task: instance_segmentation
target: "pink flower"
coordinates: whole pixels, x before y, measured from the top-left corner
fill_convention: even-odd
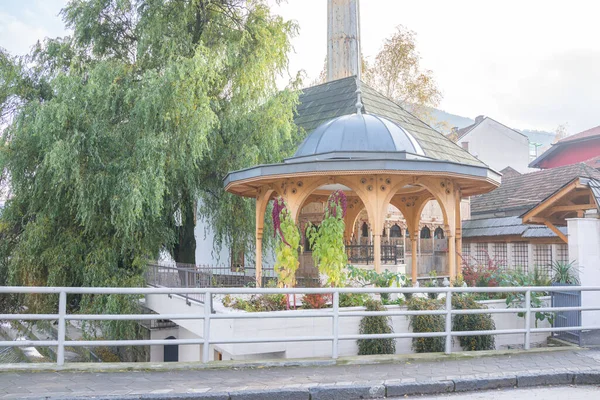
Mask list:
[[[347,206],[347,200],[346,196],[342,190],[336,190],[329,196],[328,203],[328,210],[330,215],[337,217],[337,210],[340,206],[342,210],[342,218],[344,218],[346,214]]]
[[[287,210],[283,198],[279,197],[274,199],[272,214],[273,223],[274,229],[274,236],[276,236],[278,232],[284,244],[290,246],[288,242],[285,239],[283,232],[281,228],[281,213]]]

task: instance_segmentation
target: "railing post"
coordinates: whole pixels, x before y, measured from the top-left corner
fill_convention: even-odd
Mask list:
[[[338,341],[339,333],[339,292],[337,291],[333,293],[333,313],[332,328],[333,332],[332,351],[332,358],[337,359],[339,355],[339,339]]]
[[[524,349],[529,351],[530,347],[530,339],[531,331],[530,333],[531,325],[531,289],[527,289],[525,297],[526,308],[525,319],[525,338]]]
[[[58,336],[57,359],[57,365],[60,366],[64,365],[65,352],[65,348],[64,341],[65,343],[66,321],[65,319],[66,313],[67,296],[65,291],[61,291],[59,295],[59,302],[58,309],[59,307],[58,332]]]
[[[210,319],[212,311],[212,295],[209,291],[205,293],[204,306],[204,340],[202,358],[202,362],[206,364],[209,360],[210,340]]]
[[[445,350],[445,354],[451,354],[452,350],[452,314],[451,312],[452,308],[452,304],[451,302],[452,298],[452,294],[449,287],[446,293],[446,304],[445,308],[446,312],[445,331],[446,335]]]

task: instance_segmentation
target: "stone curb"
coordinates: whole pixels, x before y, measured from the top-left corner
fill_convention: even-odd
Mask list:
[[[527,350],[499,350],[468,352],[456,352],[449,355],[442,353],[432,353],[341,357],[336,360],[328,358],[319,358],[284,360],[245,361],[221,361],[202,364],[195,362],[163,363],[69,363],[59,367],[52,363],[6,364],[0,364],[0,372],[91,372],[95,373],[106,372],[151,371],[168,371],[217,370],[235,368],[264,368],[299,367],[332,366],[386,364],[394,364],[406,362],[429,362],[451,360],[459,360],[497,356],[539,353],[550,353],[575,350],[582,351],[587,349],[571,346],[539,348]]]
[[[281,399],[292,400],[343,400],[376,399],[423,394],[442,394],[446,393],[509,388],[575,384],[586,385],[600,385],[600,369],[596,370],[578,371],[527,373],[519,373],[515,375],[495,376],[485,376],[470,378],[456,378],[445,380],[435,380],[419,382],[406,382],[392,381],[380,383],[348,385],[316,385],[312,387],[293,389],[285,388],[262,390],[244,390],[229,392],[215,392],[180,394],[153,394],[112,396],[108,395],[97,395],[69,397],[59,396],[60,397],[46,396],[27,399],[34,400],[170,400],[277,400]]]

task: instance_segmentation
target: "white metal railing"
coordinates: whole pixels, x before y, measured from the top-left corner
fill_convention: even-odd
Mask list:
[[[531,316],[536,312],[599,311],[600,305],[564,307],[531,307],[531,293],[560,291],[579,292],[600,291],[600,286],[588,287],[571,286],[565,287],[462,287],[432,288],[419,287],[409,288],[286,288],[272,289],[250,288],[84,288],[62,287],[0,287],[0,294],[59,294],[58,314],[0,314],[0,320],[58,320],[58,336],[56,340],[32,340],[0,341],[0,347],[27,347],[32,346],[57,347],[57,365],[64,365],[65,346],[129,346],[201,344],[207,350],[211,344],[230,344],[331,341],[332,345],[332,358],[338,358],[340,340],[395,338],[445,337],[445,354],[452,353],[452,337],[482,335],[524,334],[524,349],[530,349],[531,333],[570,331],[599,330],[600,326],[587,326],[539,328],[531,328]],[[156,340],[150,339],[128,340],[65,340],[66,321],[85,320],[123,320],[140,321],[154,319],[184,320],[189,319],[204,320],[203,337],[195,339],[174,339]],[[67,294],[95,294],[148,295],[157,294],[180,295],[200,294],[205,296],[204,314],[67,314]],[[306,318],[332,318],[332,335],[307,336],[240,338],[225,338],[211,337],[211,320],[223,319]],[[283,311],[256,313],[237,312],[214,314],[212,308],[212,295],[239,294],[320,294],[332,294],[332,308],[321,309],[298,313]],[[445,308],[438,310],[413,311],[409,310],[375,311],[339,311],[339,293],[438,293],[446,295]],[[340,335],[339,330],[339,318],[344,317],[385,316],[407,316],[411,315],[445,315],[445,328],[444,332],[372,334],[360,334]],[[452,316],[460,314],[496,314],[501,313],[524,313],[524,328],[480,331],[452,331]],[[525,293],[524,304],[517,308],[497,309],[452,309],[451,296],[455,293]],[[203,351],[203,363],[209,362],[209,351]]]

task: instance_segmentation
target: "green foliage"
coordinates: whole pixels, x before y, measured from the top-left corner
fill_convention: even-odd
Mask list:
[[[395,339],[391,338],[387,338],[383,339],[360,339],[357,341],[359,350],[358,355],[388,354],[395,354]],[[386,334],[393,333],[390,318],[383,316],[364,316],[360,322],[359,331],[360,334]],[[385,311],[386,309],[381,302],[373,300],[368,300],[365,304],[366,311]]]
[[[279,311],[285,310],[288,308],[287,297],[283,294],[263,294],[259,295],[252,295],[249,299],[239,298],[234,298],[230,295],[226,295],[223,299],[222,302],[225,307],[229,307],[249,312],[256,312]]]
[[[284,287],[294,287],[296,282],[295,273],[299,266],[299,253],[302,249],[300,242],[300,234],[296,225],[287,208],[283,207],[279,214],[279,228],[280,236],[275,248],[276,260],[274,268],[277,274],[279,284]],[[283,199],[277,200],[283,203]]]
[[[495,324],[492,318],[491,314],[458,314],[453,316],[453,331],[495,330]],[[474,336],[459,336],[459,342],[464,351],[468,351],[491,350],[495,349],[495,343],[494,336],[490,335],[478,335]],[[476,302],[472,296],[464,295],[454,295],[452,299],[452,307],[457,310],[466,309],[484,309],[486,307]]]
[[[329,206],[325,208],[325,213],[324,218],[318,229],[314,225],[310,224],[307,226],[306,235],[310,242],[315,265],[317,265],[320,272],[327,275],[328,279],[328,284],[335,287],[341,286],[345,281],[344,269],[347,264],[347,256],[343,238],[345,226],[343,218],[345,211],[342,206],[341,202],[333,201],[337,192],[334,192],[329,198],[328,202]]]
[[[390,287],[395,283],[399,286],[403,286],[407,280],[406,275],[399,273],[394,273],[388,270],[378,273],[374,270],[369,269],[359,268],[349,265],[348,268],[348,278],[355,281],[360,285],[363,286],[373,285],[377,287]]]
[[[49,40],[37,46],[29,56],[16,58],[0,51],[0,125],[3,131],[0,153],[1,185],[10,184],[11,195],[0,218],[1,258],[10,285],[100,286],[142,286],[146,260],[156,258],[162,249],[170,251],[177,261],[194,263],[194,225],[197,217],[205,220],[215,234],[215,247],[227,244],[235,250],[254,240],[254,201],[223,193],[222,180],[228,171],[276,161],[291,153],[301,137],[293,122],[297,81],[281,92],[276,87],[276,76],[286,70],[290,39],[296,30],[295,25],[271,14],[264,0],[171,1],[153,0],[79,0],[68,3],[62,15],[73,36]],[[127,312],[126,301],[82,297],[80,304],[83,312]],[[31,311],[56,312],[56,302],[29,295],[25,300]],[[104,331],[105,336],[126,333],[115,326]]]
[[[410,325],[414,333],[437,332],[445,332],[445,319],[443,315],[410,315]],[[445,349],[445,341],[443,337],[422,337],[412,339],[412,347],[414,351],[418,353],[435,352],[443,352]],[[438,300],[414,297],[407,302],[408,310],[418,311],[419,310],[438,310],[443,308],[443,304]]]
[[[351,307],[364,306],[367,301],[368,301],[370,297],[367,293],[340,293],[339,298],[339,307]]]
[[[438,287],[438,283],[437,272],[435,271],[431,271],[429,275],[430,275],[430,279],[429,279],[425,282],[424,287],[433,288],[434,288]],[[439,293],[427,293],[428,298],[434,300],[438,298]]]
[[[566,284],[575,285],[580,285],[579,276],[579,272],[575,266],[575,260],[568,263],[556,261],[552,265],[552,283]]]
[[[407,280],[406,275],[399,273],[393,273],[388,270],[378,273],[374,270],[359,268],[349,265],[348,268],[348,278],[362,287],[372,285],[384,288],[391,287],[394,283],[398,286],[402,286],[406,284]],[[385,305],[389,300],[389,293],[380,293],[381,299]]]

